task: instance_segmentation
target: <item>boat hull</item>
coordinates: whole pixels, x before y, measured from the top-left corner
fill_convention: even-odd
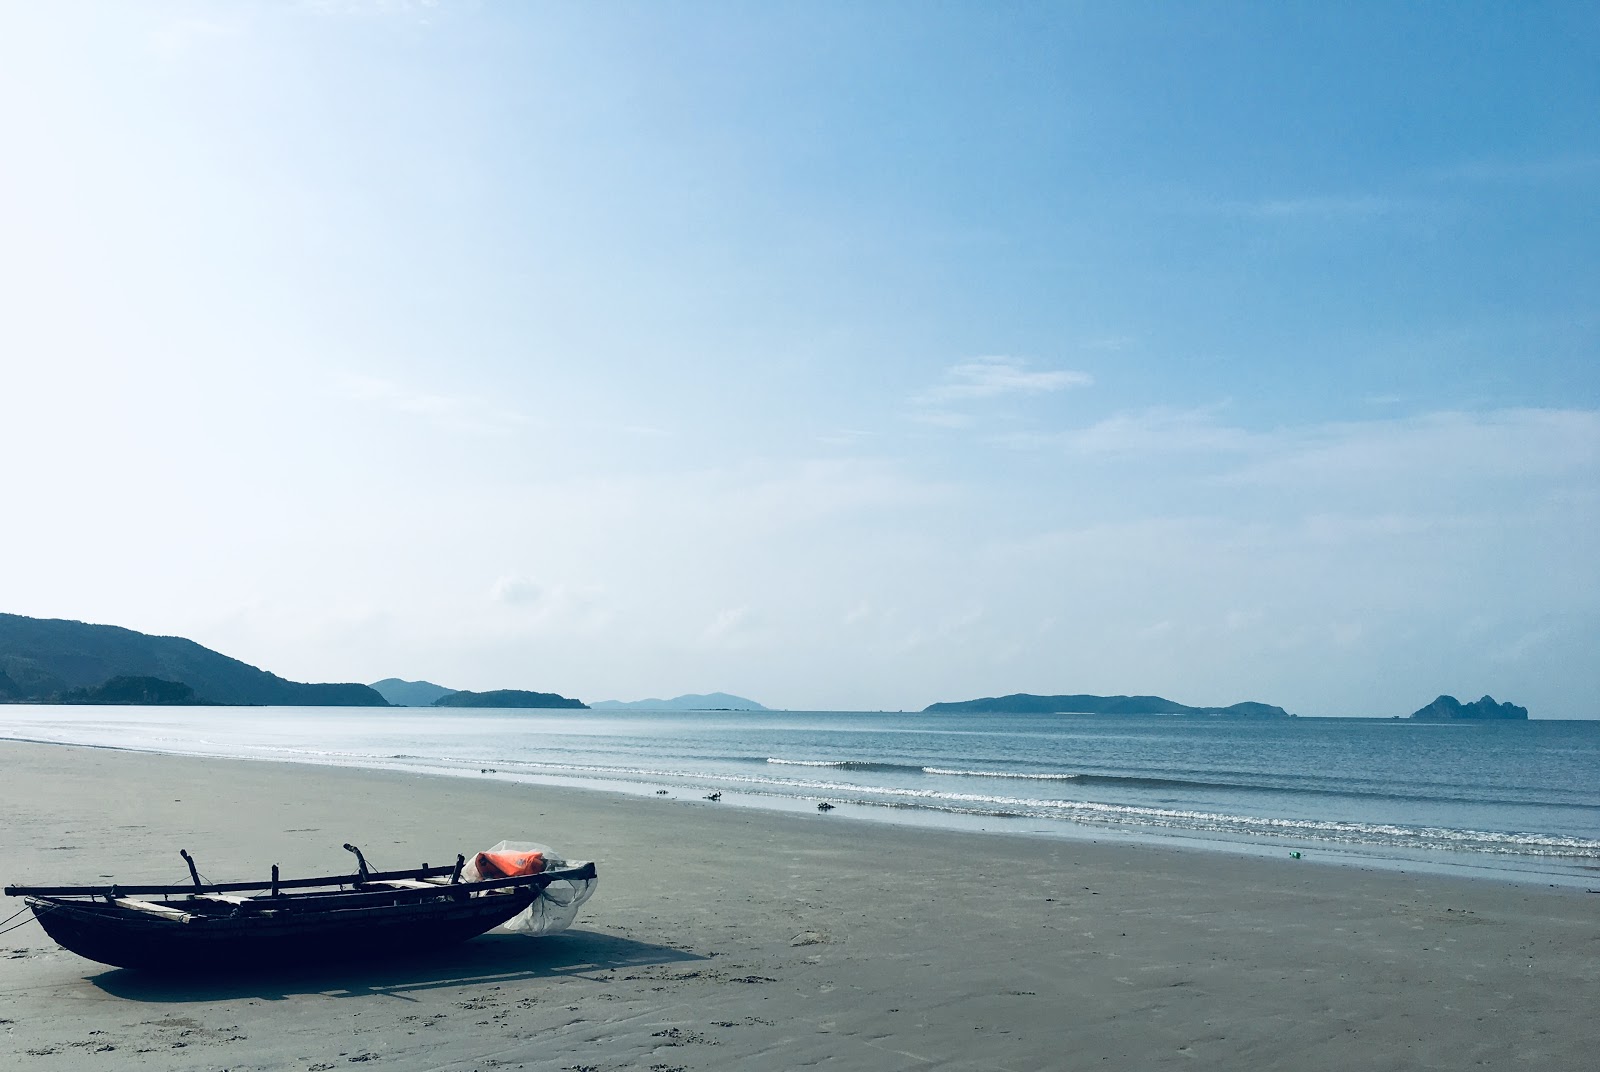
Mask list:
[[[394,957],[469,939],[509,920],[531,904],[539,893],[532,888],[485,896],[441,895],[423,900],[408,898],[395,903],[302,911],[287,908],[170,918],[102,903],[31,897],[26,899],[42,928],[61,946],[87,959],[119,967],[176,973],[247,971],[266,966],[305,965]]]

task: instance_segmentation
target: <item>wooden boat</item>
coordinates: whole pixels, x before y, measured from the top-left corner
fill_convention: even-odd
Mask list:
[[[346,845],[358,858],[357,874],[281,880],[275,864],[269,882],[202,883],[193,859],[183,850],[193,882],[185,886],[6,886],[5,895],[22,897],[48,935],[65,948],[94,961],[121,967],[174,972],[228,972],[270,966],[393,957],[471,938],[512,919],[533,904],[553,882],[585,882],[597,878],[594,863],[575,864],[534,874],[469,881],[462,878],[463,856],[452,866],[372,873],[357,848]]]

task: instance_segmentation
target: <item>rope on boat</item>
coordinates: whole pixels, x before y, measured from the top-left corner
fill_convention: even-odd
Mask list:
[[[0,930],[0,935],[5,934],[37,921],[37,912],[32,916],[22,921]],[[25,908],[9,917],[5,920],[0,922],[0,924],[7,923],[30,908],[26,907]],[[55,906],[46,905],[42,907],[45,913],[55,910]]]

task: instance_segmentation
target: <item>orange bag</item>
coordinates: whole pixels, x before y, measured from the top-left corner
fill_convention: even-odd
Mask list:
[[[545,859],[541,852],[481,852],[476,855],[474,863],[479,875],[483,878],[516,877],[540,874],[545,868]]]

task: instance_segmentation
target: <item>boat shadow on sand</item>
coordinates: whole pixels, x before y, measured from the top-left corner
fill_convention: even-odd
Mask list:
[[[315,994],[327,997],[391,996],[406,1000],[409,993],[442,988],[569,977],[612,969],[705,960],[702,956],[671,947],[640,942],[607,934],[576,929],[538,940],[515,934],[491,933],[457,945],[387,959],[250,970],[243,969],[198,975],[172,975],[116,968],[88,978],[89,982],[113,997],[146,1002],[206,1002],[250,998],[279,1001],[296,995]]]

